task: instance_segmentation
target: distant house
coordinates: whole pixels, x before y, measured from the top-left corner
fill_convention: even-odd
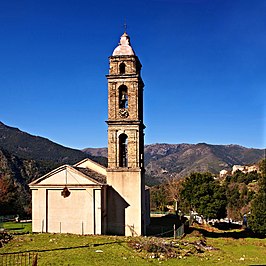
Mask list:
[[[219,174],[220,178],[223,178],[227,176],[229,172],[229,171],[222,169],[224,170],[221,170]]]
[[[240,171],[244,173],[249,173],[255,171],[259,171],[259,167],[256,165],[247,166],[239,165],[235,165],[232,167],[232,171],[229,171],[224,169],[219,172],[219,174],[220,178],[224,178],[229,175],[234,174],[236,171]]]
[[[232,173],[233,175],[236,171],[240,171],[244,173],[248,173],[254,171],[259,171],[259,167],[256,165],[246,166],[238,165],[234,165],[232,168]]]

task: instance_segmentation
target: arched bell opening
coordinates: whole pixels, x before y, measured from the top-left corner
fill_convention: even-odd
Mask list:
[[[128,139],[127,135],[123,133],[119,137],[119,167],[128,167]]]
[[[119,66],[119,73],[121,74],[125,74],[126,70],[126,66],[125,63],[122,62]]]
[[[119,106],[120,110],[122,108],[128,108],[128,90],[126,86],[124,85],[123,85],[119,87]]]

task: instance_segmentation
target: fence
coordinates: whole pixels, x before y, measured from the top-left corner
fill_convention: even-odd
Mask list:
[[[14,221],[16,216],[18,215],[2,215],[4,216],[0,216],[0,223],[6,222],[9,221]]]
[[[154,235],[157,237],[171,237],[173,236],[175,240],[178,237],[180,237],[184,235],[185,233],[185,224],[183,224],[179,227],[176,230],[176,225],[174,224],[172,228],[173,229],[170,229],[168,226],[167,228],[171,230],[165,230],[164,229],[163,231],[164,227],[161,227],[162,231],[161,233]]]
[[[0,254],[0,266],[11,266],[15,265],[22,266],[37,266],[38,254],[36,253],[11,253],[9,254]]]
[[[179,228],[176,229],[176,227],[174,224],[174,238],[175,240],[177,236],[178,237],[182,236],[185,232],[185,227],[183,223]]]

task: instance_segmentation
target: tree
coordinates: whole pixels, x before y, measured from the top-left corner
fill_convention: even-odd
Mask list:
[[[13,176],[9,173],[1,173],[0,176],[0,215],[13,215],[18,214],[21,216],[29,215],[30,210],[29,207],[30,198],[27,198],[26,195],[27,195],[25,191],[23,191],[23,187],[14,180]]]
[[[259,181],[260,187],[260,188],[251,206],[251,213],[248,219],[248,226],[256,233],[265,235],[266,233],[266,177],[265,173],[264,173]]]
[[[2,174],[0,177],[0,215],[4,215],[15,214],[16,212],[16,189],[13,181],[8,174]]]
[[[259,172],[255,171],[247,173],[244,173],[238,170],[231,176],[227,176],[224,183],[224,186],[228,203],[227,206],[227,214],[228,218],[235,220],[242,220],[244,214],[250,213],[251,206],[251,202],[254,198],[255,193],[258,191],[258,183],[257,181],[261,178],[261,174]]]
[[[183,208],[183,211],[187,211],[189,207],[189,209],[195,211],[205,219],[217,218],[217,219],[226,217],[226,209],[227,201],[224,187],[220,186],[220,185],[213,177],[210,173],[193,173],[188,177],[186,178],[182,185],[183,187],[181,191],[181,204]]]
[[[259,163],[259,169],[261,173],[262,176],[266,176],[266,159],[262,159]]]
[[[163,211],[165,211],[167,203],[167,193],[164,186],[163,185],[159,185],[151,188],[151,202],[154,207],[158,210]]]
[[[233,182],[231,183],[230,183],[225,187],[226,191],[227,201],[227,216],[232,219],[234,220],[238,220],[241,219],[240,213],[241,205],[240,198],[240,194],[238,184],[237,184]]]
[[[176,211],[179,207],[180,203],[180,196],[182,185],[181,185],[183,181],[177,177],[173,178],[169,178],[165,177],[165,180],[164,187],[166,191],[167,196],[167,200],[169,204],[173,205],[173,206]]]

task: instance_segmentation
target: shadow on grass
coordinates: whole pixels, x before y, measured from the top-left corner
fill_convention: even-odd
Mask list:
[[[24,230],[24,227],[13,227],[11,228],[5,228],[6,230],[11,231],[19,231]]]
[[[147,236],[162,236],[169,237],[173,236],[174,228],[174,224],[176,229],[183,223],[184,223],[185,220],[180,221],[179,217],[173,214],[169,214],[161,217],[151,217],[151,221],[150,224],[147,229]]]
[[[13,252],[0,253],[0,255],[17,254],[28,252],[28,253],[32,252],[36,253],[36,252],[40,253],[45,252],[59,251],[68,250],[77,249],[86,248],[90,248],[107,245],[118,244],[124,243],[124,241],[116,241],[112,242],[105,243],[89,244],[80,246],[66,247],[57,248],[47,249],[34,249],[25,251]]]
[[[259,235],[254,233],[248,229],[241,229],[241,225],[230,223],[225,223],[221,222],[214,225],[215,226],[210,226],[206,228],[200,226],[190,227],[185,226],[185,233],[190,233],[194,230],[196,230],[206,237],[215,238],[232,238],[236,239],[245,238],[256,238],[265,239],[266,237],[265,235]],[[147,236],[171,237],[173,237],[174,231],[174,224],[176,229],[183,223],[184,223],[188,220],[182,217],[182,221],[174,214],[164,216],[160,217],[152,217],[151,222],[147,229]],[[220,231],[215,230],[219,229]]]
[[[260,235],[254,233],[250,230],[246,229],[244,229],[237,231],[226,231],[220,232],[210,231],[203,228],[195,227],[190,227],[188,233],[190,233],[195,230],[201,233],[203,236],[211,238],[232,238],[236,239],[245,238],[256,238],[265,239],[266,237],[266,236]]]

